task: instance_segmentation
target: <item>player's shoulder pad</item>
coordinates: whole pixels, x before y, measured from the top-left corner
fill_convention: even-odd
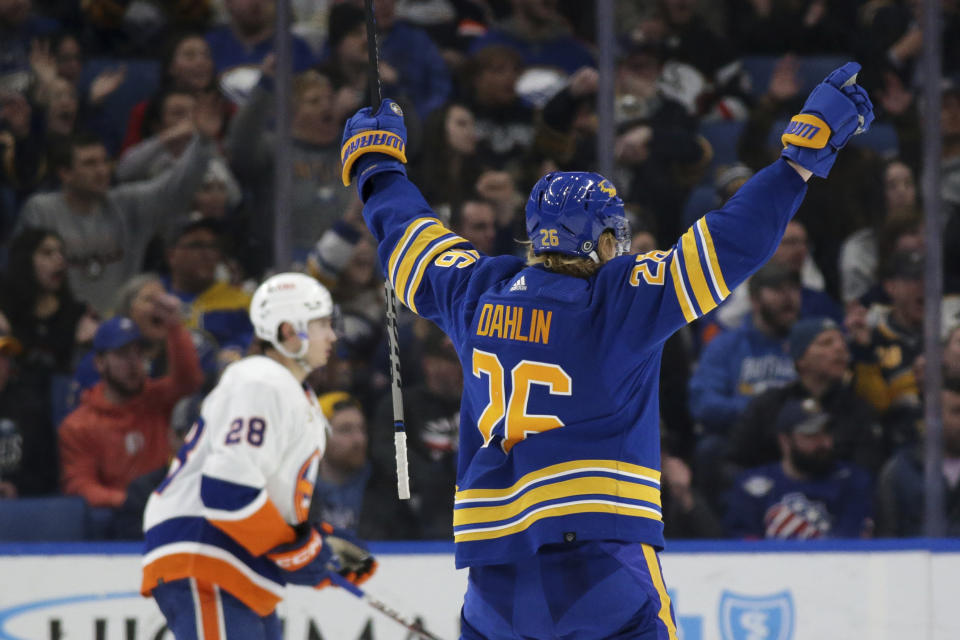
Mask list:
[[[471,289],[485,291],[498,284],[508,280],[527,267],[525,260],[515,256],[509,255],[487,256],[481,253],[474,266],[473,271],[470,276],[471,284]]]
[[[250,356],[229,365],[225,370],[221,378],[221,384],[228,384],[238,387],[259,386],[265,392],[287,393],[292,391],[299,394],[301,388],[295,377],[282,365],[269,357],[256,355]]]
[[[509,277],[527,267],[525,260],[519,257],[511,255],[500,255],[496,256],[488,257],[480,263],[481,268],[487,269],[493,274],[497,274],[503,277]]]
[[[603,265],[598,274],[598,281],[619,287],[640,288],[647,285],[662,286],[666,281],[666,275],[668,267],[666,260],[670,256],[671,250],[655,250],[640,254],[627,254],[616,257]]]

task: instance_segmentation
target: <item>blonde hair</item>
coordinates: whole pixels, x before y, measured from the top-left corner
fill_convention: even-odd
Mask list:
[[[528,241],[523,244],[527,244],[527,266],[541,265],[548,270],[563,275],[567,275],[586,279],[591,277],[597,273],[604,263],[617,254],[616,238],[613,232],[606,229],[601,235],[598,242],[597,253],[600,258],[600,262],[596,262],[592,259],[567,255],[555,252],[544,252],[538,255],[534,253],[532,243]],[[609,256],[606,260],[603,256]]]

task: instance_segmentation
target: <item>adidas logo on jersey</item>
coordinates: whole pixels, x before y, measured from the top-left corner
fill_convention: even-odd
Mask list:
[[[526,291],[527,287],[525,281],[525,276],[521,276],[511,287],[509,290],[510,292],[517,291]]]

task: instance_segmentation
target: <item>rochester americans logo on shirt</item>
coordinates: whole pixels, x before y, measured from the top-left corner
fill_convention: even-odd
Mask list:
[[[764,516],[765,537],[769,538],[788,539],[809,539],[826,537],[831,529],[831,518],[825,505],[821,502],[811,500],[802,493],[789,493],[768,508]]]

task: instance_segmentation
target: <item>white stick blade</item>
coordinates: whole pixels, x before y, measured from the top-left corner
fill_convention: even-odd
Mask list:
[[[406,440],[406,433],[398,430],[395,435],[396,465],[397,469],[398,489],[398,494],[400,500],[409,500],[410,498],[407,451]]]

